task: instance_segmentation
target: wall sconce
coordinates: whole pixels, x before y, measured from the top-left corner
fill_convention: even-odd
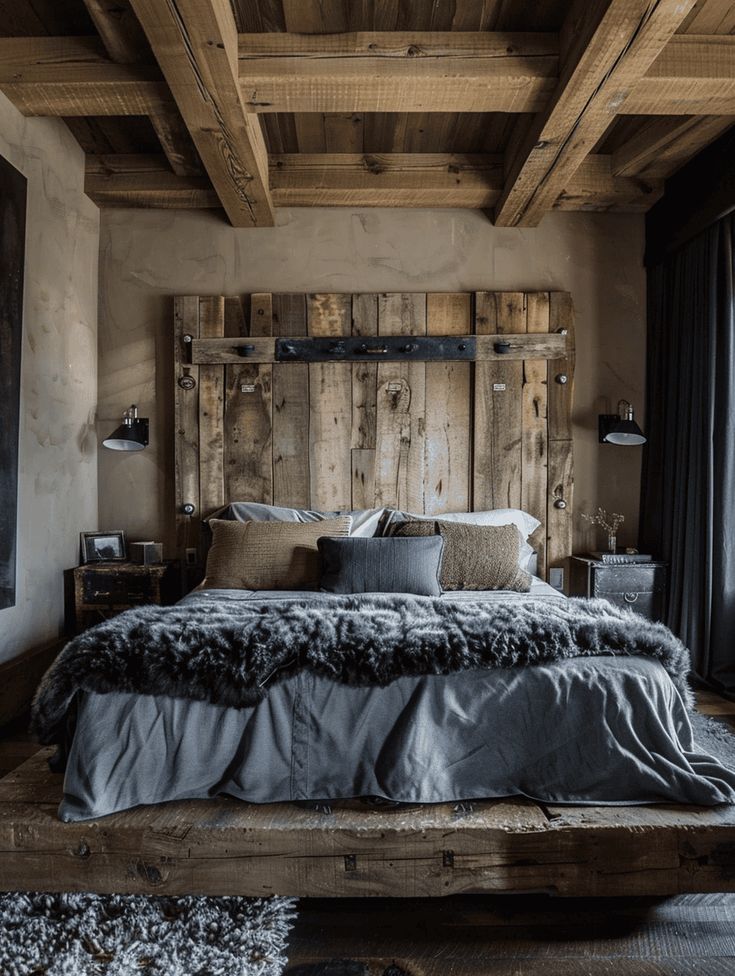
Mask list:
[[[625,446],[641,445],[646,442],[646,438],[638,425],[635,421],[633,407],[627,400],[621,399],[618,404],[618,414],[601,414],[598,419],[599,443],[607,443]]]
[[[122,424],[107,438],[103,440],[103,446],[109,449],[119,451],[139,451],[145,448],[149,442],[149,423],[148,418],[139,418],[137,406],[133,404],[124,412]]]

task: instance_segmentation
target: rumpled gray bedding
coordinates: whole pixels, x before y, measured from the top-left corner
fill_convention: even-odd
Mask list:
[[[253,802],[378,796],[397,801],[426,803],[517,795],[554,803],[626,804],[665,801],[710,805],[735,801],[735,771],[696,750],[685,702],[661,662],[645,657],[574,658],[522,668],[477,669],[452,674],[397,678],[386,687],[353,687],[304,670],[272,685],[266,698],[252,706],[237,708],[159,695],[84,692],[79,695],[76,729],[67,759],[64,796],[58,815],[65,820],[85,820],[143,804],[227,794]],[[527,594],[447,594],[451,600],[559,600],[558,594],[540,582]],[[223,599],[283,599],[284,593],[217,592]],[[211,593],[187,597],[189,603],[211,597]],[[321,602],[320,594],[297,594]]]

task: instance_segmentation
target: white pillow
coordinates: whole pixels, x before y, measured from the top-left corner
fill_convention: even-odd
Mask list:
[[[346,515],[352,517],[352,526],[349,534],[353,537],[374,537],[386,509],[381,508],[340,512],[323,512],[282,507],[250,502],[232,502],[204,520],[215,519],[241,521],[254,521],[297,522],[304,523],[320,521]]]
[[[521,510],[508,508],[485,511],[454,513],[445,513],[434,515],[427,515],[396,511],[392,511],[384,527],[384,531],[388,532],[388,526],[394,521],[417,520],[439,520],[479,525],[497,526],[514,524],[521,533],[522,539],[519,554],[519,566],[529,573],[534,562],[535,551],[528,543],[529,536],[541,525],[540,521],[528,513]]]

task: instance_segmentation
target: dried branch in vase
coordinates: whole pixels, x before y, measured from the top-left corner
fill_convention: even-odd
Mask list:
[[[608,513],[602,507],[598,507],[597,513],[591,515],[582,513],[582,518],[594,525],[598,525],[606,531],[608,539],[608,547],[610,552],[615,553],[617,549],[617,532],[620,526],[624,521],[624,515],[617,513]]]

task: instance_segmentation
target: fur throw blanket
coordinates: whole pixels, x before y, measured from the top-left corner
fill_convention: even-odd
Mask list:
[[[267,695],[268,685],[302,668],[350,686],[384,686],[400,676],[438,675],[479,668],[500,668],[547,663],[573,657],[603,655],[641,655],[659,660],[688,704],[692,702],[688,685],[689,653],[666,627],[602,600],[465,602],[397,595],[332,596],[325,599],[228,600],[204,595],[188,604],[166,607],[149,606],[130,610],[81,634],[66,646],[42,680],[33,705],[33,726],[44,744],[62,739],[66,713],[77,691],[122,692],[178,697],[237,707],[252,705]]]

